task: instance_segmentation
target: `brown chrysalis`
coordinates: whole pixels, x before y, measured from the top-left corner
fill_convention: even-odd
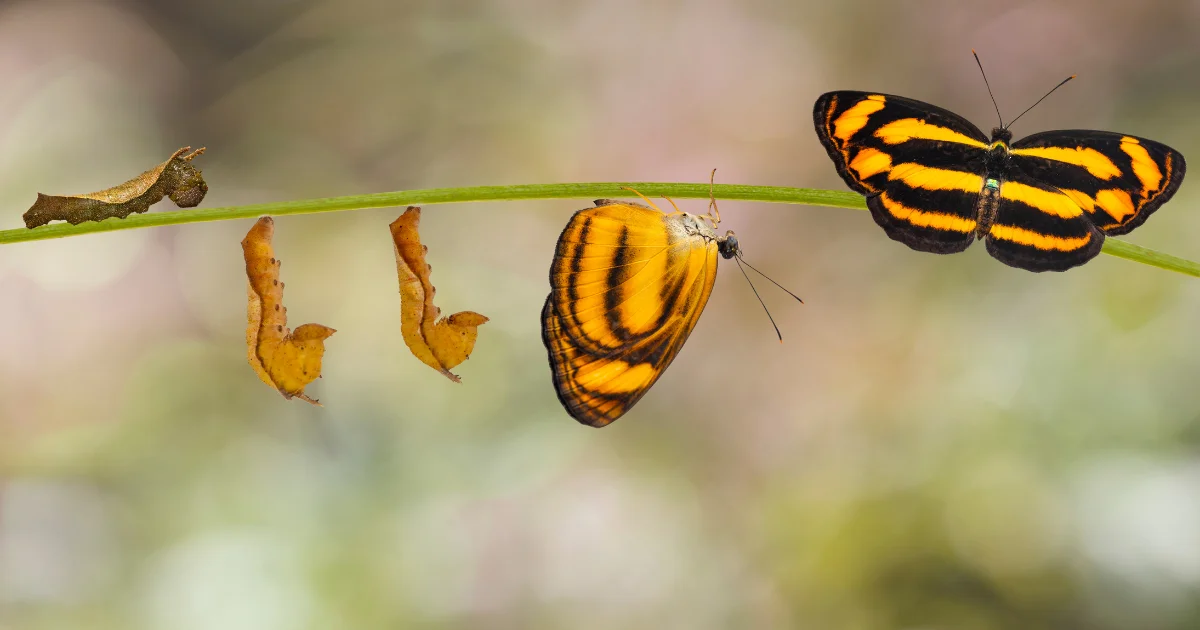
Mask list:
[[[410,206],[390,227],[394,243],[401,298],[401,330],[403,339],[413,355],[454,382],[461,382],[459,377],[448,370],[468,359],[475,345],[479,326],[489,321],[487,317],[473,311],[463,311],[438,319],[442,312],[433,302],[435,291],[430,279],[431,267],[426,261],[427,247],[421,244],[419,234],[420,207]]]
[[[325,339],[335,333],[334,329],[318,324],[304,324],[293,330],[287,329],[287,309],[282,305],[284,284],[279,281],[280,260],[275,257],[272,245],[274,226],[273,219],[268,216],[259,219],[247,234],[242,243],[248,280],[248,325],[246,333],[248,362],[263,381],[275,388],[287,399],[294,397],[319,406],[318,401],[304,394],[305,387],[320,376]]]
[[[111,217],[124,218],[133,213],[143,213],[167,196],[180,208],[197,207],[209,189],[201,173],[190,161],[205,152],[203,147],[189,154],[191,147],[184,147],[175,152],[167,161],[118,186],[87,194],[70,196],[51,196],[38,193],[38,199],[23,216],[26,226],[31,229],[56,220],[63,220],[75,225],[87,221],[99,221]]]

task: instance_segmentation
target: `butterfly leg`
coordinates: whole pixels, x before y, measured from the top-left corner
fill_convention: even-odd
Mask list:
[[[661,212],[661,211],[656,204],[644,195],[638,191],[630,187],[622,186],[621,189],[631,191],[639,197],[644,201],[652,208]],[[676,208],[677,212],[678,210],[677,206]]]
[[[716,169],[714,168],[710,175],[710,192],[709,217],[712,223],[712,227],[716,228],[717,224],[721,221],[719,212],[713,191],[715,178]]]
[[[680,210],[675,202],[669,197],[663,196],[663,198],[667,200],[672,206],[674,208],[674,212],[666,214],[668,216],[672,216],[686,214],[686,213]]]

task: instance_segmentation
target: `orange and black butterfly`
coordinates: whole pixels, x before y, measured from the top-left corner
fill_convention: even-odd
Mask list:
[[[596,207],[577,211],[560,235],[550,273],[551,291],[542,310],[542,332],[559,398],[569,414],[582,423],[599,428],[617,419],[639,401],[675,358],[698,321],[714,286],[719,255],[727,259],[741,255],[737,240],[732,231],[721,237],[715,232],[720,214],[695,215],[679,211],[664,213],[642,196],[650,206],[606,199],[595,200]]]
[[[985,240],[988,253],[1007,265],[1032,271],[1062,271],[1085,263],[1099,253],[1106,235],[1122,235],[1138,227],[1177,191],[1185,175],[1185,157],[1166,145],[1139,137],[1102,131],[1072,130],[1042,132],[1011,142],[1012,134],[1002,121],[989,137],[964,118],[942,108],[908,98],[870,92],[840,91],[825,93],[815,102],[814,119],[817,134],[847,185],[865,195],[872,216],[891,238],[919,251],[947,254],[965,250],[976,238]]]

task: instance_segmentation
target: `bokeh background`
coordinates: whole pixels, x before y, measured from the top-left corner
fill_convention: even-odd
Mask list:
[[[806,299],[802,307],[769,286],[760,287],[785,336],[782,347],[740,273],[726,265],[705,314],[676,364],[631,413],[603,431],[577,425],[556,402],[537,323],[557,234],[584,199],[429,207],[421,224],[443,310],[475,309],[491,317],[456,386],[412,357],[400,340],[397,282],[387,227],[400,208],[279,219],[276,239],[292,322],[333,325],[322,379],[309,389],[326,407],[281,399],[245,365],[245,279],[239,243],[251,220],[114,233],[0,247],[0,627],[126,629],[523,628],[1180,629],[1200,626],[1200,281],[1107,256],[1064,274],[1031,274],[994,262],[979,245],[958,256],[922,255],[888,239],[864,211],[722,202],[724,226],[736,230],[749,260]],[[1003,112],[1010,118],[1070,73],[1080,76],[1019,122],[1016,136],[1053,128],[1099,128],[1144,135],[1200,157],[1200,2],[800,2],[788,0],[429,0],[0,1],[0,228],[15,228],[37,192],[74,193],[104,188],[156,164],[181,145],[206,145],[207,207],[427,187],[583,181],[703,181],[715,166],[719,182],[845,189],[812,131],[811,103],[827,89],[874,89],[931,101],[991,128],[995,115],[969,50],[978,49]],[[1200,259],[1200,184],[1187,180],[1178,196],[1128,240]]]

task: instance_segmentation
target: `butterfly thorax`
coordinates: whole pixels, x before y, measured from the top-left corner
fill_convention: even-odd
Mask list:
[[[1005,173],[1009,167],[1010,159],[1010,144],[1012,135],[1009,130],[1002,128],[996,128],[992,130],[992,135],[985,159],[986,175],[988,183],[1003,181]]]
[[[710,242],[716,242],[718,246],[718,251],[724,258],[729,259],[741,253],[736,237],[732,231],[727,231],[725,236],[718,236],[709,222],[709,217],[696,215],[688,213],[679,213],[678,220],[673,225],[682,232],[682,236],[689,237],[699,237]]]
[[[1008,179],[1007,173],[1011,165],[1010,143],[1013,133],[1004,127],[993,128],[991,139],[985,158],[985,177],[984,186],[976,207],[977,221],[975,231],[976,238],[984,238],[988,233],[994,221],[999,204],[1001,183]]]
[[[668,215],[668,222],[673,228],[682,232],[681,236],[690,237],[694,237],[698,236],[708,240],[716,240],[717,236],[710,225],[701,217],[690,213],[680,212],[678,214]]]

